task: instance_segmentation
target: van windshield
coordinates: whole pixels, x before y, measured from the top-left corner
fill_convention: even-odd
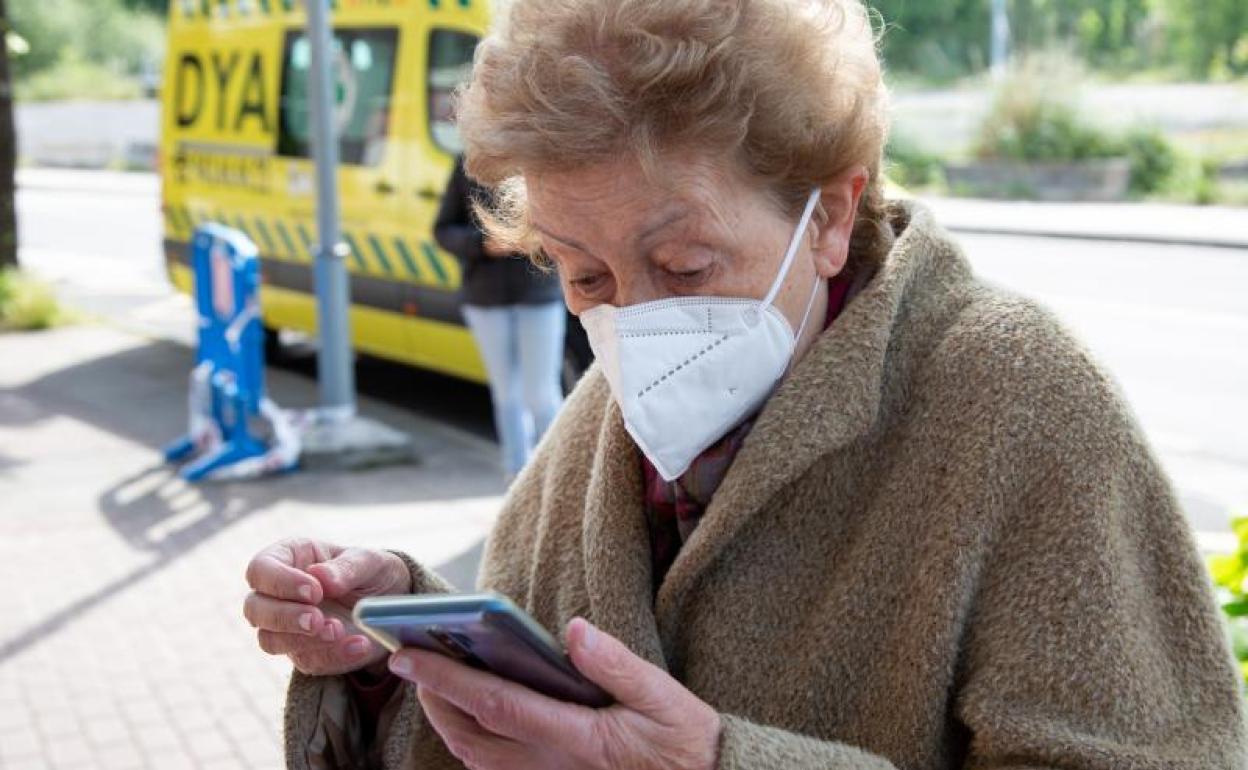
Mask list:
[[[373,166],[382,162],[388,143],[398,32],[393,28],[375,28],[361,29],[339,28],[334,31],[332,67],[335,79],[335,117],[340,139],[340,161],[347,164]],[[311,109],[308,90],[308,76],[311,65],[311,45],[302,30],[287,32],[284,49],[277,153],[282,156],[304,158],[311,157]]]
[[[429,45],[428,90],[429,103],[428,110],[430,132],[435,145],[444,151],[453,155],[462,154],[463,146],[458,130],[454,123],[453,98],[455,90],[470,79],[474,53],[478,40],[477,36],[462,32],[436,28],[431,34]]]

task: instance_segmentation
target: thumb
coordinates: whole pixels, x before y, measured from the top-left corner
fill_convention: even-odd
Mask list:
[[[606,691],[620,704],[647,715],[658,716],[677,706],[677,696],[684,689],[666,672],[638,656],[620,641],[597,628],[582,618],[575,618],[569,624],[567,634],[570,658],[580,673]]]
[[[373,578],[379,567],[379,561],[374,553],[364,549],[348,548],[333,558],[307,567],[306,571],[320,582],[327,597],[337,598],[345,595],[365,584]]]

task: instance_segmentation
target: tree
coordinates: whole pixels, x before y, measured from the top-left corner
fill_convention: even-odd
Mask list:
[[[0,268],[17,265],[17,229],[15,199],[16,133],[14,123],[12,90],[8,64],[8,42],[9,26],[7,20],[6,0],[0,0]]]
[[[160,15],[167,15],[169,8],[169,4],[168,0],[126,0],[125,4],[127,8],[143,10]]]
[[[1237,76],[1248,74],[1248,4],[1241,0],[1169,0],[1165,7],[1174,41],[1175,56],[1192,74],[1201,77],[1212,75]]]
[[[869,0],[870,5],[884,24],[883,52],[888,65],[893,70],[921,74],[932,79],[951,79],[985,68],[989,62],[988,48],[991,24],[990,3],[986,0]]]

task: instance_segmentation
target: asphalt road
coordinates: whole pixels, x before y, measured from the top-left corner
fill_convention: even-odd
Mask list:
[[[1226,547],[1229,515],[1248,515],[1248,300],[1248,251],[1006,236],[965,236],[961,239],[977,271],[989,280],[1043,301],[1091,348],[1119,382],[1175,483],[1193,524],[1208,548]],[[19,204],[24,263],[56,281],[75,304],[155,334],[169,335],[169,319],[186,319],[186,301],[171,296],[163,275],[159,245],[158,186],[152,176],[69,172],[23,172]],[[484,436],[491,432],[488,396],[482,387],[466,388],[456,381],[371,360],[359,369],[362,391]],[[291,364],[299,372],[315,373],[307,361]]]

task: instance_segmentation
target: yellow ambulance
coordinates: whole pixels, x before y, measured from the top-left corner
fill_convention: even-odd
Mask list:
[[[469,75],[474,48],[489,23],[489,0],[330,0],[334,30],[335,114],[340,134],[342,223],[351,280],[350,332],[356,350],[484,383],[484,367],[459,312],[461,275],[457,260],[435,244],[431,230],[460,142],[451,118],[451,93]],[[161,153],[165,255],[172,281],[183,291],[191,291],[188,245],[196,225],[217,221],[245,232],[259,247],[262,258],[264,323],[269,332],[286,329],[315,334],[316,319],[314,288],[315,179],[310,150],[307,74],[311,62],[303,0],[172,0],[162,105]],[[572,378],[585,363],[587,347],[571,333],[565,375]]]

